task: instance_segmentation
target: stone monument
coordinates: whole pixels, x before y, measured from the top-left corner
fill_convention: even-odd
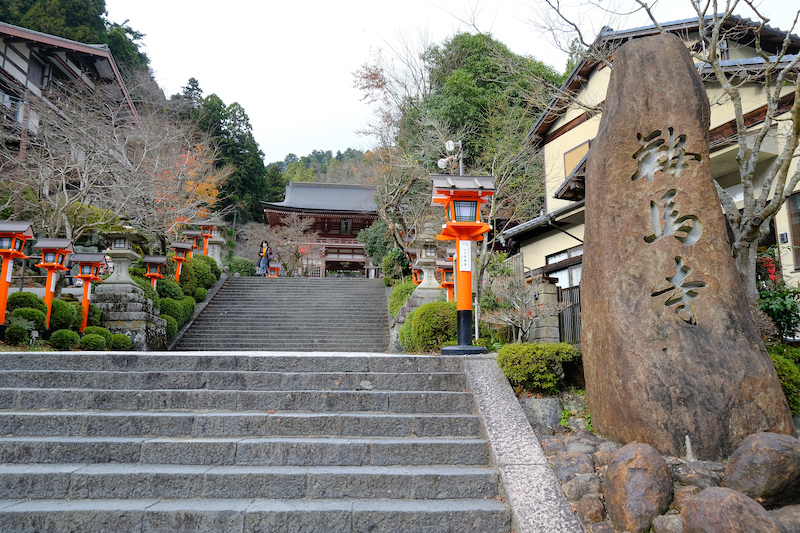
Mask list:
[[[166,349],[166,322],[154,308],[152,301],[144,296],[144,292],[131,277],[129,270],[132,263],[139,259],[140,255],[133,251],[133,242],[141,238],[132,230],[104,232],[103,237],[110,242],[109,248],[101,252],[110,257],[114,267],[111,275],[96,286],[93,301],[103,312],[106,320],[104,326],[113,333],[124,333],[132,339],[134,350],[157,350]]]
[[[794,434],[793,422],[773,366],[754,323],[731,252],[723,215],[709,166],[709,104],[702,81],[684,43],[675,35],[661,35],[628,42],[617,51],[597,137],[591,150],[587,171],[585,256],[582,283],[582,345],[589,407],[594,427],[604,436],[622,442],[646,442],[665,454],[715,460],[730,455],[747,435],[763,431]]]

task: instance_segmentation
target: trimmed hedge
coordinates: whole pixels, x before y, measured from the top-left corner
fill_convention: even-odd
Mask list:
[[[132,348],[133,344],[132,340],[126,335],[122,333],[114,333],[111,337],[110,349],[115,350],[129,350]]]
[[[21,326],[15,325],[8,325],[5,331],[5,335],[4,339],[6,344],[13,345],[25,344],[29,342],[30,338],[29,331]]]
[[[171,298],[175,300],[179,300],[183,298],[184,294],[178,283],[172,278],[166,278],[157,282],[157,289],[158,295],[162,298]]]
[[[152,283],[147,279],[143,277],[137,276],[132,276],[133,279],[144,292],[144,296],[152,301],[154,309],[160,311],[161,299],[158,294],[157,290],[152,287]],[[160,284],[162,280],[156,284]]]
[[[234,256],[228,264],[230,271],[230,275],[233,275],[237,273],[241,276],[255,276],[256,269],[255,264],[253,261],[245,257],[238,256]]]
[[[392,317],[395,317],[409,296],[413,293],[416,288],[417,287],[412,280],[399,284],[395,284],[389,296],[389,310]]]
[[[200,287],[198,287],[195,292],[194,298],[198,301],[202,301],[206,299],[208,291],[207,289]]]
[[[49,340],[50,345],[57,350],[68,350],[72,348],[80,342],[80,335],[76,332],[70,329],[61,329],[52,333]]]
[[[80,349],[84,350],[95,351],[105,351],[107,346],[105,338],[101,335],[97,334],[89,334],[82,337],[79,342]]]
[[[64,329],[70,329],[74,326],[76,319],[76,308],[70,303],[60,299],[54,299],[52,302],[49,329],[53,331]]]
[[[8,295],[6,309],[7,312],[12,312],[18,308],[34,308],[46,314],[47,309],[44,300],[33,293],[29,292],[15,292]]]
[[[215,279],[215,283],[219,279],[222,273],[220,268],[214,259],[208,256],[202,255],[196,255],[195,258],[206,263],[209,267]]]
[[[166,335],[168,340],[174,338],[177,333],[178,329],[178,325],[176,319],[170,315],[166,315],[162,314],[161,317],[166,320]]]
[[[440,350],[448,341],[455,341],[457,336],[457,319],[456,304],[452,302],[433,302],[421,306],[409,314],[399,333],[399,340],[408,352],[431,352]]]
[[[580,358],[580,352],[569,343],[512,343],[504,346],[498,351],[497,362],[503,372],[515,386],[521,386],[530,391],[541,391],[551,394],[557,393],[564,385],[563,380],[564,376],[562,363]]]
[[[46,328],[46,314],[42,310],[26,307],[14,309],[11,314],[11,317],[19,317],[29,321],[33,324],[33,328],[41,332],[44,332]]]
[[[105,342],[106,346],[110,346],[112,341],[112,333],[107,329],[102,327],[96,326],[88,326],[83,331],[84,336],[89,335],[99,335],[103,337]]]

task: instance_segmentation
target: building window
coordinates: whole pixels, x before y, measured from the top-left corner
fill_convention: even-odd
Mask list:
[[[542,272],[548,276],[557,279],[556,285],[561,288],[564,289],[580,285],[582,269],[582,260],[583,246],[581,245],[550,255],[546,257],[546,265]]]
[[[565,177],[569,177],[576,169],[580,163],[589,151],[591,141],[587,141],[569,151],[564,153],[564,161]]]
[[[790,196],[787,202],[789,206],[790,225],[790,229],[792,245],[792,250],[795,270],[800,270],[800,193],[795,193]]]
[[[28,80],[34,83],[38,87],[42,87],[44,82],[45,65],[37,59],[32,55],[29,62],[28,67]]]

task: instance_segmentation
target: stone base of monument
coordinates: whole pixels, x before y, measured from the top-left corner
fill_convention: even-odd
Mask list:
[[[96,289],[91,301],[103,311],[104,321],[104,326],[113,333],[122,333],[130,337],[133,342],[133,349],[141,351],[156,350],[163,350],[167,348],[166,327],[166,320],[160,318],[158,311],[153,308],[152,300],[145,298],[142,290],[137,286],[126,284],[99,284]]]
[[[443,355],[473,355],[484,354],[488,353],[488,349],[482,346],[464,345],[454,345],[452,346],[446,346],[442,348],[441,353]]]

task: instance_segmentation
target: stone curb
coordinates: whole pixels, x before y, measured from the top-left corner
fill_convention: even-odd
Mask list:
[[[495,357],[464,359],[464,366],[484,432],[490,445],[490,455],[492,463],[500,472],[503,494],[512,511],[512,523],[515,533],[582,533],[583,529],[571,508],[556,477],[548,465],[546,457],[507,380],[498,367]]]
[[[171,351],[175,346],[183,335],[220,289],[229,277],[227,273],[223,272],[215,284],[208,290],[206,298],[195,307],[195,311],[190,319],[182,326],[168,345],[167,350]]]

